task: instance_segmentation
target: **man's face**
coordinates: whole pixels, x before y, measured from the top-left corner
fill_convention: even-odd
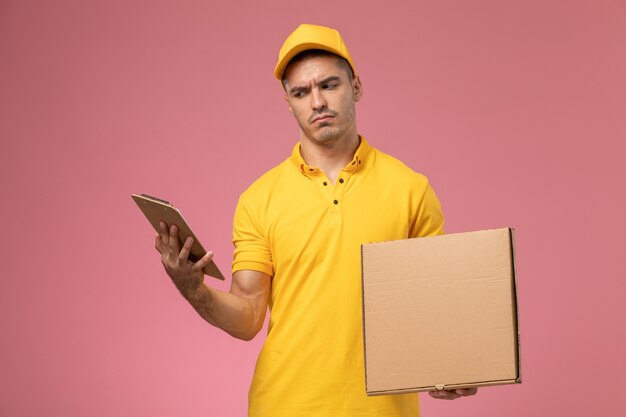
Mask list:
[[[337,62],[337,58],[330,56],[318,56],[291,63],[288,67],[285,74],[285,93],[289,108],[301,128],[303,139],[308,139],[320,145],[330,145],[356,133],[355,102],[360,99],[362,92],[361,85],[358,77],[351,80],[345,69]]]

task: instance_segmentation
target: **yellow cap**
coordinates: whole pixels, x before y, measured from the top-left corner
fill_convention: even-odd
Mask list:
[[[297,29],[288,36],[280,50],[278,62],[274,71],[274,75],[278,80],[282,80],[283,73],[291,59],[301,52],[313,49],[319,49],[327,51],[337,55],[347,60],[351,67],[354,74],[356,75],[355,67],[350,54],[341,36],[337,30],[322,26],[306,24],[301,24]]]

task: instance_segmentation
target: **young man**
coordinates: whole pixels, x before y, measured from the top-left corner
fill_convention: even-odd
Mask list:
[[[205,320],[234,336],[246,340],[252,339],[261,329],[268,305],[270,309],[269,332],[257,363],[249,397],[249,416],[293,417],[316,416],[415,416],[419,415],[417,394],[367,397],[365,393],[361,314],[360,245],[364,243],[443,234],[443,219],[438,200],[425,177],[416,173],[397,160],[373,148],[357,131],[355,104],[363,96],[363,89],[351,57],[339,33],[333,29],[311,25],[302,25],[287,38],[281,49],[275,75],[282,83],[288,108],[301,128],[301,137],[289,158],[262,176],[241,195],[235,215],[233,278],[229,293],[205,286],[201,269],[212,257],[211,252],[194,264],[187,259],[192,241],[188,239],[179,249],[176,226],[163,225],[155,241],[165,269],[182,294]],[[435,392],[434,398],[451,399],[474,394],[476,389]]]

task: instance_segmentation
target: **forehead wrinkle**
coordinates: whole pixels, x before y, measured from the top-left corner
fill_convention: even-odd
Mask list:
[[[286,79],[286,83],[289,87],[290,91],[298,89],[308,88],[313,85],[317,85],[331,77],[336,77],[341,80],[341,73],[344,72],[341,67],[337,64],[333,58],[329,57],[312,57],[295,63],[294,63],[299,70],[298,71],[301,75],[299,80],[293,81]],[[319,64],[315,64],[315,60],[321,60],[325,64],[321,64],[322,68],[319,67]],[[294,68],[287,68],[293,74]],[[294,86],[290,87],[293,82]]]
[[[333,81],[339,81],[341,80],[339,76],[334,75],[330,75],[326,77],[325,77],[318,81],[316,80],[311,80],[314,86],[318,86],[325,83]],[[304,85],[295,85],[289,89],[292,90],[290,91],[309,88],[311,86],[311,82],[309,82]]]

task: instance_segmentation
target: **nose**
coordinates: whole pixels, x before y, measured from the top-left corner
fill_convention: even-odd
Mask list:
[[[321,91],[318,87],[314,87],[312,91],[311,98],[311,105],[314,110],[319,111],[324,109],[328,106],[327,105],[326,101]]]

